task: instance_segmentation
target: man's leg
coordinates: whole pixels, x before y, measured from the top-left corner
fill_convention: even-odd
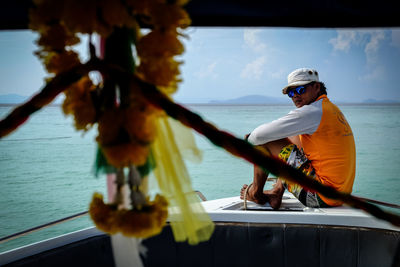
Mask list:
[[[280,179],[278,179],[276,184],[274,185],[273,189],[264,191],[264,186],[267,179],[269,175],[263,169],[257,166],[254,166],[254,172],[253,183],[251,187],[247,190],[247,199],[256,203],[260,204],[264,204],[267,202],[269,202],[272,208],[277,209],[280,207],[282,199],[283,194],[285,189]],[[288,145],[293,143],[287,138],[282,139],[270,142],[261,146],[267,150],[271,155],[277,157],[283,148]],[[241,199],[243,199],[248,185],[244,184],[242,188],[240,194]]]

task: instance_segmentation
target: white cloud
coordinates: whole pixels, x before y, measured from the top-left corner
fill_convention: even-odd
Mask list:
[[[202,68],[194,74],[194,75],[199,78],[203,78],[207,77],[216,78],[218,76],[215,71],[215,68],[217,64],[217,62],[214,62]]]
[[[347,30],[343,30],[341,31],[337,31],[337,37],[329,40],[329,43],[332,44],[334,50],[336,51],[336,50],[348,52],[350,50],[351,46],[359,42],[357,31]]]
[[[366,45],[364,50],[367,58],[367,62],[369,63],[373,63],[376,61],[377,53],[379,49],[382,40],[383,41],[385,39],[385,35],[383,31],[373,31],[365,33],[370,35],[370,39],[368,43]]]
[[[397,30],[392,30],[391,35],[391,40],[392,38],[391,45],[396,47],[400,49],[400,30],[395,29]]]
[[[264,56],[262,56],[247,64],[241,73],[240,77],[241,76],[243,78],[256,79],[260,79],[264,71],[264,66],[266,62],[266,57]]]
[[[381,30],[341,30],[337,32],[337,37],[329,40],[329,43],[332,44],[334,51],[339,51],[348,52],[352,47],[356,46],[364,49],[364,52],[366,56],[367,62],[369,64],[375,63],[377,56],[378,51],[382,42],[385,38],[385,33]]]
[[[337,32],[337,37],[329,40],[329,43],[331,43],[334,51],[342,51],[347,53],[352,47],[356,47],[359,49],[363,49],[365,56],[367,64],[368,73],[359,77],[359,80],[364,81],[382,80],[385,75],[385,70],[384,66],[380,65],[378,61],[378,56],[380,48],[382,44],[385,39],[385,32],[382,30],[341,30]],[[398,31],[393,38],[393,31],[392,33],[392,43],[396,43],[396,39],[400,48],[400,33],[397,37]]]
[[[259,29],[246,29],[244,30],[244,34],[243,36],[245,44],[248,46],[254,51],[258,53],[261,53],[265,51],[267,47],[267,45],[261,41],[258,35],[263,30]]]

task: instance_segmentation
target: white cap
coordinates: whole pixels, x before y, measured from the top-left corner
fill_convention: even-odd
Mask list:
[[[282,90],[283,94],[287,94],[287,89],[290,88],[288,87],[305,85],[312,82],[319,82],[318,72],[316,70],[309,68],[301,68],[295,70],[288,75],[288,85]]]

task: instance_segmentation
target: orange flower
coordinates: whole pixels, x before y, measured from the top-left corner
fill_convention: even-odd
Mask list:
[[[59,24],[55,24],[50,27],[42,33],[40,38],[37,42],[39,46],[43,46],[45,50],[63,50],[65,46],[69,46],[74,45],[80,42],[79,38],[77,37],[73,34],[68,31],[64,26]]]
[[[166,31],[154,30],[141,38],[137,44],[137,48],[138,54],[141,58],[152,57],[170,57],[184,53],[184,48],[182,44],[177,37],[176,32],[172,31]]]
[[[145,164],[147,160],[150,149],[148,145],[144,145],[132,142],[130,143],[125,143],[109,145],[101,145],[102,150],[108,162],[115,167],[119,168],[128,166],[132,165],[140,166]]]
[[[129,111],[118,109],[120,108],[113,108],[115,109],[109,110],[102,115],[98,123],[98,128],[99,134],[96,140],[100,145],[108,162],[116,167],[125,167],[133,164],[139,166],[145,164],[149,153],[149,139],[153,136],[148,129],[139,128],[132,130],[131,127],[140,125],[149,128],[144,122],[147,121],[137,121],[143,118],[135,115],[128,118],[134,121],[129,122],[126,115]],[[129,132],[131,130],[134,134]],[[139,138],[140,136],[143,140]]]
[[[77,32],[84,33],[92,33],[96,27],[97,15],[97,9],[96,0],[87,0],[83,1],[77,0],[69,0],[64,2],[64,11],[61,17],[61,19],[68,29],[72,32],[79,33]]]
[[[134,14],[149,15],[150,3],[150,1],[136,0],[127,0],[125,1],[127,5],[127,6],[131,8],[132,9]]]
[[[89,213],[92,219],[95,223],[97,228],[101,230],[110,234],[115,234],[119,232],[118,225],[118,219],[116,207],[111,205],[106,205],[103,201],[103,196],[99,193],[94,193],[89,209]]]
[[[70,69],[75,66],[79,65],[80,64],[80,60],[79,59],[78,54],[73,51],[67,51],[65,50],[60,53],[54,52],[40,51],[35,53],[43,60],[43,61],[45,65],[48,72],[58,74]]]
[[[132,15],[128,13],[128,11],[127,7],[123,5],[120,1],[110,0],[106,0],[99,3],[102,11],[102,18],[107,25],[112,26],[119,26],[117,27],[127,26],[130,28],[134,28],[136,23],[135,24],[135,20]]]
[[[182,6],[186,5],[190,0],[176,0],[175,3],[176,4]]]
[[[125,235],[140,238],[146,238],[160,233],[167,220],[168,214],[168,203],[164,197],[160,195],[156,195],[154,201],[150,201],[140,210],[116,210],[116,206],[112,204],[108,205],[103,202],[103,197],[100,193],[95,193],[92,198],[92,201],[90,205],[89,213],[97,228],[110,234],[114,234],[120,232]]]
[[[60,1],[46,0],[34,0],[35,7],[29,10],[29,28],[30,28],[41,33],[47,29],[49,25],[55,22],[58,22],[61,15],[63,11],[63,5],[60,5]]]
[[[180,63],[171,58],[147,58],[146,60],[142,60],[141,63],[137,69],[137,72],[142,74],[146,81],[154,84],[160,86],[168,87],[181,80],[177,78],[180,73],[179,68]]]
[[[175,28],[187,28],[191,23],[190,17],[185,10],[181,7],[177,5],[169,4],[159,4],[157,5],[152,5],[150,13],[153,20],[153,23],[156,28],[166,29]]]
[[[121,140],[122,137],[120,133],[122,125],[124,120],[123,116],[123,112],[119,109],[115,107],[115,108],[108,109],[103,113],[99,119],[98,124],[98,130],[99,134],[96,140],[100,143],[106,145],[117,143],[124,143],[129,141],[128,137],[124,135],[124,140]],[[120,139],[118,142],[118,138]]]
[[[156,114],[154,113],[152,114],[150,110],[146,109],[146,105],[142,106],[143,107],[138,106],[129,108],[125,112],[125,122],[124,126],[127,131],[132,139],[136,140],[142,143],[149,144],[154,140],[155,136],[155,124]]]
[[[156,195],[155,200],[149,203],[142,208],[142,210],[124,210],[120,211],[120,223],[119,228],[123,235],[141,238],[147,238],[159,234],[166,222],[168,215],[168,203],[164,197],[160,195]]]
[[[62,106],[64,114],[68,115],[73,113],[75,121],[75,128],[78,130],[82,130],[86,131],[95,123],[96,117],[96,111],[91,98],[91,92],[96,89],[88,76],[84,77],[76,83],[74,83],[71,87],[64,91],[66,97],[64,101]]]

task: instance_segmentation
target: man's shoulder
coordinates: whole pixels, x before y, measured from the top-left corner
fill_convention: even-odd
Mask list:
[[[322,105],[323,99],[319,99],[307,105],[305,105],[299,108],[292,110],[292,112],[300,114],[321,113],[319,112],[322,112]]]

